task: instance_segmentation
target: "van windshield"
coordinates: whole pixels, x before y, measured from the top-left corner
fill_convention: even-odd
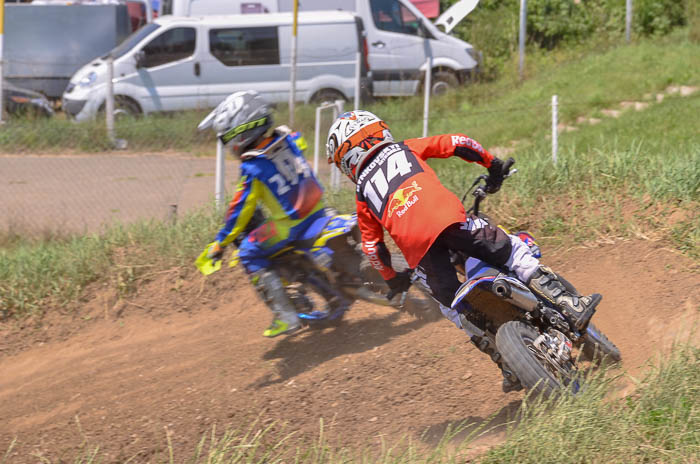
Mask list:
[[[150,23],[133,33],[125,39],[122,43],[112,50],[112,56],[116,59],[124,55],[129,51],[144,38],[160,27],[160,24]],[[108,55],[102,58],[106,59]]]

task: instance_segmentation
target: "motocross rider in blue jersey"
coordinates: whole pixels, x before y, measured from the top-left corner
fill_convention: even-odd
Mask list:
[[[221,260],[225,247],[234,241],[239,247],[239,257],[257,291],[273,313],[273,322],[263,335],[269,337],[292,333],[301,327],[294,305],[286,293],[280,276],[271,265],[270,256],[293,243],[318,219],[325,215],[322,197],[323,190],[303,155],[306,144],[302,137],[285,126],[279,126],[267,134],[273,123],[270,105],[256,91],[241,91],[230,95],[200,123],[199,130],[213,128],[222,142],[231,147],[233,152],[241,161],[241,176],[225,217],[225,224],[207,249],[207,257],[215,262]],[[261,202],[268,214],[268,219],[240,240],[256,211],[257,204]]]

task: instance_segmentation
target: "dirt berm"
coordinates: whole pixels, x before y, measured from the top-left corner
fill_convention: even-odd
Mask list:
[[[199,439],[215,425],[220,432],[229,427],[245,427],[258,417],[263,424],[283,420],[303,438],[316,438],[321,417],[331,438],[349,446],[373,445],[384,439],[391,442],[405,434],[429,444],[443,433],[448,424],[466,420],[479,422],[505,407],[495,420],[504,420],[518,409],[522,393],[501,394],[499,373],[492,363],[467,343],[466,337],[446,320],[427,323],[386,308],[357,303],[339,328],[305,331],[295,336],[270,340],[260,336],[270,317],[239,271],[220,272],[205,283],[198,275],[173,269],[157,274],[126,301],[118,299],[108,287],[93,288],[79,315],[48,315],[39,329],[29,324],[20,330],[10,323],[0,327],[0,457],[16,438],[8,463],[37,463],[42,455],[52,462],[71,461],[82,445],[98,446],[105,462],[151,462],[167,458],[166,432],[170,434],[177,463],[190,458]],[[633,241],[559,251],[545,259],[584,292],[600,292],[605,296],[594,322],[621,348],[626,371],[637,376],[651,356],[669,347],[675,337],[687,330],[697,312],[700,283],[698,268],[692,261],[651,241]]]

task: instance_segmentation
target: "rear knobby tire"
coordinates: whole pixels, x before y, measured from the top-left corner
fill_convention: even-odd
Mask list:
[[[537,394],[548,396],[561,389],[562,385],[555,375],[549,371],[528,347],[540,335],[534,328],[519,321],[508,321],[500,327],[496,335],[496,346],[506,364],[517,377],[525,388]]]

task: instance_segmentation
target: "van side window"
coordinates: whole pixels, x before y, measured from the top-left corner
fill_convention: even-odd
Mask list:
[[[397,0],[370,0],[373,20],[376,27],[381,30],[392,32],[414,35],[420,35],[420,21],[414,14]]]
[[[213,29],[209,31],[210,48],[211,54],[226,66],[267,65],[280,63],[278,32],[278,27],[251,27],[249,28],[237,28]]]
[[[194,52],[195,48],[196,32],[194,28],[181,27],[168,30],[164,32],[152,40],[143,49],[145,57],[143,66],[148,68],[176,61],[191,56]]]

